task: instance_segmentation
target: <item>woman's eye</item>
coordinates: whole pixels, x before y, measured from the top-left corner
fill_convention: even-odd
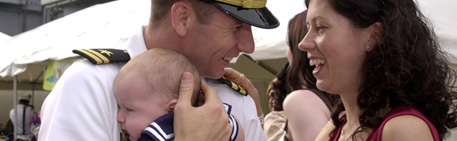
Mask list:
[[[318,34],[322,34],[325,28],[326,30],[326,27],[322,26],[316,26],[316,32],[317,30]]]

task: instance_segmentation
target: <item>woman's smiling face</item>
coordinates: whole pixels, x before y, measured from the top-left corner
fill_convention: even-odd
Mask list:
[[[313,72],[313,74],[317,79],[317,87],[321,90],[331,93],[338,93],[338,94],[358,91],[361,79],[361,66],[366,54],[366,46],[368,45],[369,33],[368,28],[361,29],[359,28],[355,28],[347,18],[337,13],[331,6],[328,0],[311,0],[309,6],[307,18],[307,26],[309,30],[305,37],[299,45],[300,50],[308,52],[308,57],[310,60],[310,65],[315,65],[316,67]]]

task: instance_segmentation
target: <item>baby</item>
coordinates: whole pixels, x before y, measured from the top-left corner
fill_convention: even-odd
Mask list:
[[[185,56],[171,49],[155,48],[147,51],[135,57],[126,64],[119,72],[116,77],[113,85],[114,95],[119,106],[118,110],[117,119],[120,123],[123,131],[129,134],[130,140],[174,140],[173,127],[173,112],[178,98],[181,76],[185,72],[191,72],[194,77],[194,92],[192,98],[192,103],[196,103],[198,95],[200,94],[200,77],[197,70]],[[244,132],[234,117],[229,114],[231,106],[224,104],[224,106],[228,112],[230,119],[230,124],[234,127],[230,136],[230,140],[244,140]]]

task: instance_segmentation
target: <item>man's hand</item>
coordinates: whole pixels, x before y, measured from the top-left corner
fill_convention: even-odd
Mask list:
[[[259,117],[263,115],[262,108],[261,108],[259,96],[258,91],[254,86],[250,80],[245,77],[245,75],[231,68],[225,68],[225,72],[224,77],[228,80],[232,81],[237,84],[246,89],[247,93],[252,97],[256,105],[257,113]]]
[[[198,107],[193,107],[191,103],[191,99],[193,90],[193,77],[191,73],[185,72],[182,76],[181,81],[179,98],[177,103],[174,109],[174,126],[175,140],[179,141],[188,140],[229,140],[232,127],[229,123],[229,118],[225,110],[221,101],[214,90],[206,84],[201,84],[201,89],[204,94],[205,102],[204,104]]]

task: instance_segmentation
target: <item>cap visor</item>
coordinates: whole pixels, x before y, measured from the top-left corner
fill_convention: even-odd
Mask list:
[[[214,5],[225,12],[239,20],[249,24],[256,27],[268,29],[275,28],[279,26],[279,22],[276,18],[266,7],[262,8],[253,9],[241,8],[241,7],[228,4],[219,2],[214,2]]]

